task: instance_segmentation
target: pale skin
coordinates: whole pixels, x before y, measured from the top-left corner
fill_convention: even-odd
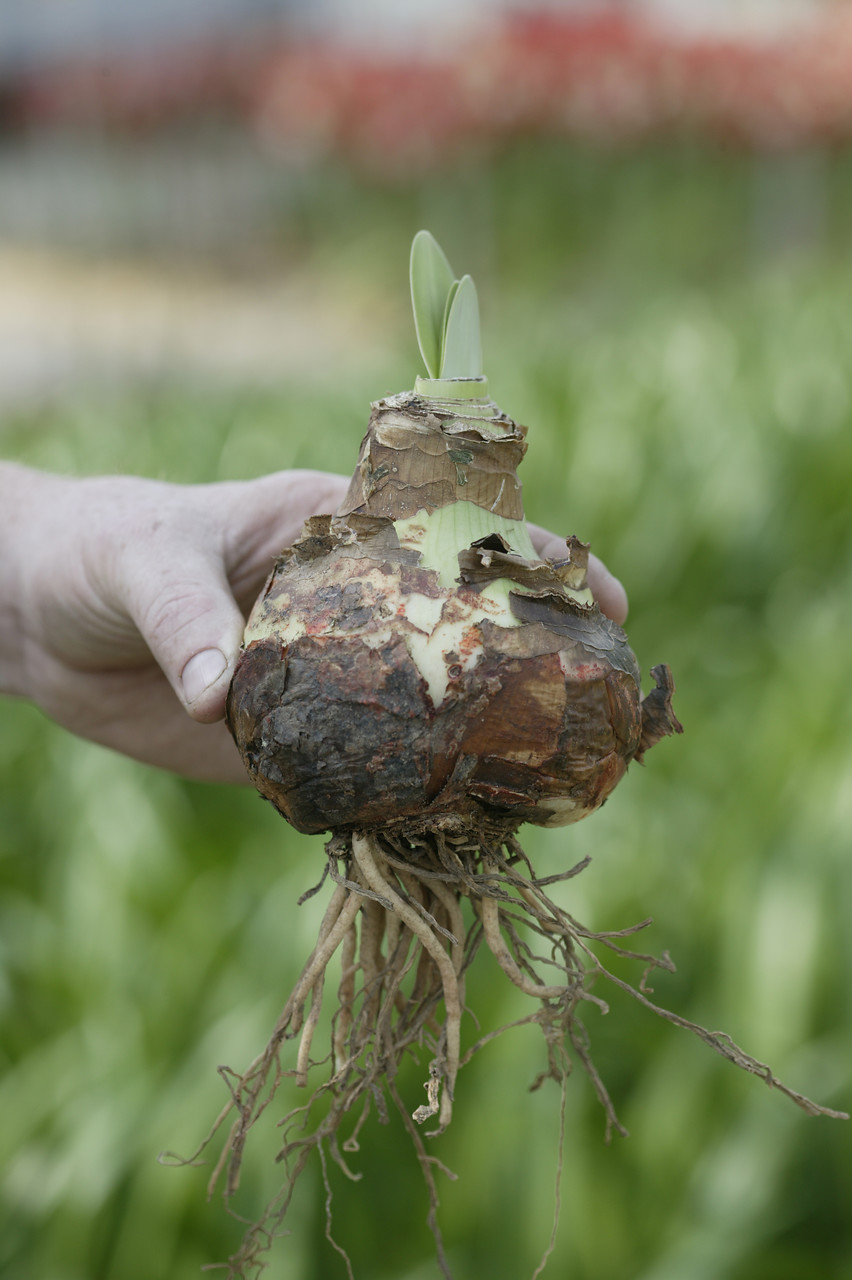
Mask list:
[[[67,730],[142,761],[186,776],[214,782],[245,782],[245,771],[223,721],[227,690],[237,657],[246,614],[261,588],[276,554],[295,539],[308,515],[335,510],[347,489],[347,478],[318,471],[283,471],[252,480],[185,486],[132,477],[67,478],[0,462],[0,692],[28,699]],[[627,617],[627,597],[622,585],[594,556],[590,556],[589,584],[603,612],[619,623]],[[564,555],[565,540],[531,524],[532,541],[542,557]]]

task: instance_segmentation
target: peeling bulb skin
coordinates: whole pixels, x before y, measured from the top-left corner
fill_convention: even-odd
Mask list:
[[[309,519],[299,542],[282,554],[250,618],[228,701],[228,723],[256,788],[301,832],[455,829],[504,838],[525,822],[554,826],[577,821],[600,806],[635,759],[666,733],[681,730],[669,705],[673,686],[667,667],[656,668],[657,687],[642,704],[638,666],[622,630],[589,602],[586,578],[588,546],[569,537],[563,560],[536,560],[526,536],[515,468],[523,455],[525,432],[496,410],[490,420],[446,419],[411,394],[376,405],[347,497],[336,516]],[[444,547],[440,565],[435,562],[437,540],[426,535],[430,519],[459,505],[443,528],[466,534],[467,545]]]
[[[403,521],[422,511],[429,513],[458,501],[468,501],[494,514],[512,520],[522,520],[524,515],[517,469],[526,451],[526,431],[492,405],[493,413],[486,418],[462,416],[438,402],[427,401],[408,392],[374,404],[367,434],[362,441],[358,462],[339,514],[368,513]]]

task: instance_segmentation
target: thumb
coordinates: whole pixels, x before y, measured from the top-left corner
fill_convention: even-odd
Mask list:
[[[156,574],[148,571],[136,582],[127,607],[139,631],[187,712],[195,720],[208,724],[224,717],[226,698],[244,629],[244,620],[225,577],[221,560],[197,551],[188,555],[185,548],[180,561]]]

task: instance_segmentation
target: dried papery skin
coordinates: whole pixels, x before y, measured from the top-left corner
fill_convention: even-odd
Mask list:
[[[524,431],[501,414],[484,421],[441,417],[415,398],[376,405],[349,492],[337,516],[310,519],[299,542],[282,555],[253,613],[228,702],[228,720],[255,786],[296,828],[306,832],[441,826],[505,836],[526,822],[553,826],[575,821],[600,807],[644,742],[638,666],[622,629],[584,601],[588,548],[575,538],[566,540],[566,558],[555,563],[528,558],[494,531],[457,550],[457,583],[448,588],[437,570],[424,565],[411,530],[412,502],[435,509],[469,500],[497,530],[524,516],[515,466],[524,453]],[[667,700],[654,698],[652,737],[680,729]],[[413,545],[402,545],[396,529],[404,527]]]
[[[650,921],[619,931],[591,932],[548,895],[552,882],[572,879],[589,861],[540,880],[515,839],[502,846],[436,830],[417,837],[357,834],[335,836],[327,845],[330,873],[338,883],[323,920],[317,944],[284,1007],[265,1049],[241,1074],[222,1068],[231,1096],[198,1151],[187,1158],[163,1158],[193,1164],[227,1123],[223,1148],[209,1181],[210,1194],[222,1178],[226,1201],[237,1192],[247,1135],[274,1101],[285,1075],[295,1075],[298,1083],[329,1060],[323,1048],[310,1056],[315,1013],[323,994],[325,969],[339,946],[343,952],[339,1003],[332,1029],[333,1067],[306,1102],[275,1118],[285,1181],[230,1261],[229,1277],[257,1280],[263,1256],[284,1222],[296,1182],[314,1150],[325,1167],[328,1152],[348,1178],[354,1176],[341,1153],[357,1152],[359,1132],[372,1106],[386,1119],[386,1098],[393,1102],[412,1139],[428,1190],[429,1214],[440,1270],[452,1280],[437,1221],[436,1169],[454,1177],[425,1146],[418,1125],[433,1124],[424,1137],[440,1134],[450,1121],[456,1077],[474,1055],[509,1028],[487,1031],[463,1050],[464,974],[483,943],[501,970],[529,998],[532,1010],[513,1025],[538,1024],[546,1045],[546,1066],[530,1087],[536,1089],[549,1077],[561,1086],[563,1106],[571,1053],[586,1071],[605,1114],[607,1131],[627,1136],[591,1055],[580,1011],[588,1002],[607,1012],[602,994],[610,984],[655,1014],[691,1032],[721,1056],[780,1091],[810,1115],[849,1118],[793,1091],[722,1032],[707,1030],[653,1003],[646,980],[651,969],[674,970],[671,960],[631,949],[633,939]],[[396,1080],[402,1058],[412,1050],[423,1067],[426,1100],[421,1106],[401,1096]],[[630,984],[601,961],[608,951],[645,971],[637,987]],[[300,1035],[296,1071],[285,1067],[285,1042]],[[476,922],[463,933],[459,898],[469,898]]]
[[[495,409],[487,418],[466,417],[406,393],[377,403],[373,408],[369,428],[362,442],[350,488],[339,510],[340,516],[356,512],[389,517],[395,521],[415,515],[420,510],[431,511],[459,500],[469,501],[498,516],[520,521],[524,516],[517,469],[526,451],[526,430]]]

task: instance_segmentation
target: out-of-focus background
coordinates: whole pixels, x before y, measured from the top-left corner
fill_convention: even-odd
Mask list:
[[[523,475],[528,514],[541,523],[586,537],[631,591],[630,635],[642,664],[671,663],[685,736],[660,745],[588,824],[526,837],[542,875],[592,855],[592,866],[563,890],[566,907],[598,930],[655,917],[644,943],[673,953],[678,973],[656,977],[656,998],[680,1014],[723,1029],[795,1087],[836,1108],[852,1105],[852,767],[847,673],[852,605],[852,8],[839,0],[488,4],[254,0],[28,0],[0,0],[0,456],[67,473],[126,471],[188,482],[244,477],[291,465],[338,468],[356,452],[370,400],[411,385],[419,366],[406,295],[409,239],[425,224],[480,287],[487,368],[496,400],[531,429]],[[257,1053],[311,944],[321,901],[295,907],[322,867],[322,841],[294,834],[247,790],[190,784],[74,740],[26,704],[0,704],[0,1274],[13,1280],[182,1280],[233,1249],[241,1228],[205,1197],[206,1170],[159,1166],[160,1150],[190,1151],[224,1100],[217,1064],[245,1065]],[[587,1014],[596,1060],[631,1136],[604,1144],[604,1118],[579,1068],[569,1085],[560,1231],[547,1274],[582,1280],[851,1280],[852,1129],[811,1117],[617,994],[608,1017]],[[433,1149],[460,1177],[441,1186],[441,1218],[457,1280],[516,1280],[533,1272],[551,1231],[558,1091],[525,1092],[543,1063],[537,1036],[521,1029],[487,1047],[462,1075],[453,1128]],[[361,1278],[419,1280],[435,1275],[420,1174],[400,1123],[363,1133],[358,1184],[335,1184],[334,1229]],[[268,1274],[293,1280],[327,1280],[346,1271],[326,1240],[321,1170],[308,1168]],[[483,1031],[525,1010],[484,955],[470,982]],[[251,1216],[277,1185],[273,1136],[249,1152],[238,1209]]]

